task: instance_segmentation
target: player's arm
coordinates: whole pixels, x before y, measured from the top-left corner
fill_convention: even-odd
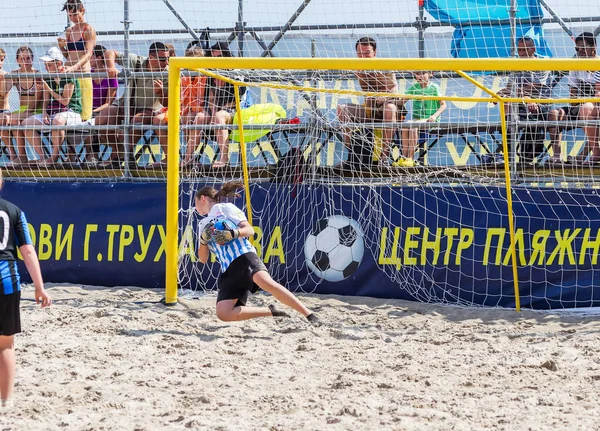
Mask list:
[[[49,306],[52,302],[50,297],[46,292],[43,285],[43,280],[37,254],[32,244],[25,244],[19,247],[20,251],[29,274],[32,279],[35,289],[35,297],[37,304],[41,303],[42,307]]]
[[[245,221],[242,221],[237,225],[239,234],[238,237],[245,237],[249,238],[253,237],[255,233],[254,229],[250,224],[248,221],[244,220]]]
[[[208,262],[209,254],[209,250],[207,244],[203,244],[201,243],[198,250],[198,258],[201,263],[205,264]]]
[[[211,238],[211,230],[214,223],[210,222],[205,225],[200,233],[199,245],[198,252],[198,258],[202,264],[207,263],[209,256],[209,252],[208,243]]]

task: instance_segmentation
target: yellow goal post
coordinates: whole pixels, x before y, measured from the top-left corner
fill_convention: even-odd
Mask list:
[[[517,254],[515,250],[515,229],[513,215],[507,141],[506,104],[512,102],[523,102],[521,98],[502,97],[468,75],[468,71],[494,72],[533,71],[600,71],[600,59],[462,59],[440,58],[414,59],[375,59],[261,58],[213,58],[175,57],[169,59],[169,78],[168,95],[169,101],[168,150],[169,154],[179,154],[180,146],[180,103],[181,73],[183,69],[276,70],[326,70],[330,71],[343,70],[364,70],[397,71],[431,70],[456,73],[486,93],[487,97],[472,97],[444,96],[442,100],[489,102],[499,103],[503,146],[510,240],[516,309],[520,310],[519,285],[517,274]],[[177,302],[178,286],[178,245],[179,241],[178,208],[179,185],[180,181],[179,158],[173,155],[167,161],[166,236],[165,250],[166,254],[165,299],[166,304],[173,304]],[[248,188],[248,178],[241,115],[239,120],[241,161],[246,189]],[[234,83],[236,95],[236,108],[240,109],[239,87],[241,83]],[[323,89],[289,86],[290,89],[309,91],[322,91]],[[553,102],[571,103],[577,100],[567,99],[552,99]],[[354,92],[364,95],[377,96],[377,93]],[[593,98],[586,101],[600,102],[600,98]],[[248,212],[252,211],[248,203]],[[251,194],[246,193],[247,200]],[[426,100],[427,96],[419,97]]]

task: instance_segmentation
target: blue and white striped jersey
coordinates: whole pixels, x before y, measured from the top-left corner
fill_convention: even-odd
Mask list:
[[[256,252],[256,250],[247,238],[238,238],[222,246],[218,245],[212,238],[208,243],[209,250],[214,253],[221,266],[221,272],[225,272],[230,264],[238,257],[249,252]],[[247,221],[245,214],[232,203],[220,203],[213,206],[206,217],[201,220],[198,226],[198,239],[207,223],[221,219],[227,219],[237,226],[243,221]]]

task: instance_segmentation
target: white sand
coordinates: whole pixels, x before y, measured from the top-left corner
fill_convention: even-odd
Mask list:
[[[301,296],[307,304],[317,310],[327,326],[315,330],[297,315],[285,321],[269,318],[237,323],[222,323],[215,318],[214,295],[197,300],[183,300],[173,309],[153,303],[161,298],[163,292],[131,288],[82,288],[78,286],[53,286],[48,290],[56,301],[52,308],[41,311],[29,299],[22,302],[24,332],[17,337],[18,368],[14,410],[0,412],[0,430],[464,430],[591,430],[600,428],[600,319],[596,316],[524,312],[493,309],[466,309],[369,298]],[[252,304],[264,304],[273,300],[265,294],[252,297]],[[32,299],[32,290],[25,290],[23,298]]]

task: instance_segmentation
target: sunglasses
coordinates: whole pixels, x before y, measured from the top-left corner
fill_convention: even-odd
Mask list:
[[[169,59],[169,57],[155,57],[158,61],[163,62],[167,62]]]

